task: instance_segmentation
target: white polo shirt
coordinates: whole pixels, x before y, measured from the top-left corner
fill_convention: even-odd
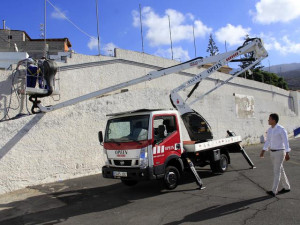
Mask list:
[[[270,127],[267,132],[267,138],[263,148],[263,150],[267,151],[268,149],[275,150],[280,150],[284,149],[286,152],[290,152],[291,151],[288,140],[287,131],[281,125],[277,124],[276,124],[274,128]]]

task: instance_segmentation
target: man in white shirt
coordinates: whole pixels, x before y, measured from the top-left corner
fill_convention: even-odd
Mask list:
[[[268,194],[274,197],[279,193],[282,194],[290,191],[290,185],[288,179],[283,168],[283,164],[284,158],[287,162],[290,158],[289,153],[291,151],[288,140],[287,131],[282,126],[278,124],[279,119],[279,115],[275,114],[270,114],[268,122],[271,126],[267,132],[267,138],[263,148],[259,156],[263,159],[265,151],[270,150],[270,155],[272,160],[274,176],[272,191],[267,191]],[[281,179],[282,183],[283,189],[277,193],[278,186]]]

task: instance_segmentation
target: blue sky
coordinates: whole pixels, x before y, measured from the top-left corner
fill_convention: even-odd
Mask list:
[[[114,47],[142,52],[142,46],[140,28],[139,5],[141,5],[143,26],[144,52],[150,54],[167,58],[171,58],[168,16],[170,17],[174,59],[184,61],[194,58],[195,54],[193,31],[194,26],[196,47],[196,56],[208,56],[207,49],[209,34],[211,33],[221,53],[225,51],[225,40],[228,50],[233,50],[241,45],[246,34],[252,37],[258,37],[262,38],[269,53],[269,57],[262,62],[264,66],[286,63],[300,63],[300,0],[216,0],[212,1],[194,0],[99,0],[98,4],[101,54],[107,55],[111,54]],[[97,38],[96,0],[47,0],[47,27],[46,38],[59,38],[68,37],[75,52],[90,55],[98,54]],[[25,30],[32,39],[41,38],[40,24],[44,24],[44,0],[14,0],[8,1],[1,1],[0,14],[0,19],[6,21],[6,26],[13,30]]]

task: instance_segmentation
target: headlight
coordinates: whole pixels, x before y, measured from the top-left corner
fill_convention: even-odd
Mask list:
[[[146,168],[148,165],[148,159],[147,148],[142,148],[140,152],[140,168]]]

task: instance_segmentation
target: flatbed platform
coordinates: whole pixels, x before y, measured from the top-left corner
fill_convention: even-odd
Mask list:
[[[207,142],[197,143],[194,141],[183,141],[184,149],[188,152],[196,152],[208,150],[210,149],[219,147],[232,144],[234,143],[238,143],[242,141],[241,136],[234,136],[230,137],[216,140],[212,140]]]

